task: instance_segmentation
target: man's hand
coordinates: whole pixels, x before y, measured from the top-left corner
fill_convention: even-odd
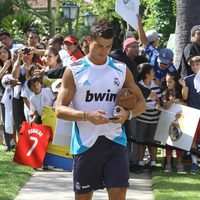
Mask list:
[[[123,107],[117,106],[117,108],[120,108],[120,112],[114,114],[113,117],[119,118],[117,119],[113,119],[115,120],[110,119],[109,122],[112,123],[118,123],[122,124],[127,120],[129,113],[129,111],[124,109]]]
[[[98,111],[90,112],[85,112],[85,119],[86,121],[90,121],[92,123],[96,125],[105,124],[109,123],[109,118],[105,115],[108,113],[102,110],[96,110]]]

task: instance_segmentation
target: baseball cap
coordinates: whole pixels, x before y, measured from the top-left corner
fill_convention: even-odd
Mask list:
[[[192,27],[191,32],[192,35],[195,34],[196,31],[199,30],[200,30],[200,25],[196,25]]]
[[[132,38],[129,38],[124,41],[123,47],[124,51],[129,45],[134,43],[138,43],[138,42],[134,37],[130,37]]]
[[[150,30],[146,32],[146,35],[148,42],[152,42],[158,39],[163,35],[159,34],[158,34],[156,30]]]
[[[174,54],[173,53],[171,49],[165,48],[161,50],[160,50],[158,58],[158,62],[166,64],[169,64],[173,59]]]
[[[64,39],[64,43],[68,42],[69,43],[74,44],[78,43],[78,40],[74,37],[68,36]]]

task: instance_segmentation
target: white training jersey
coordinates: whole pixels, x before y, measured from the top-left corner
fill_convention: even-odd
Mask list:
[[[113,114],[114,108],[116,105],[116,97],[119,90],[123,87],[126,75],[126,65],[109,57],[107,59],[106,63],[102,65],[96,65],[91,62],[86,56],[71,65],[71,69],[76,87],[76,90],[74,98],[72,102],[74,109],[85,111],[90,111],[103,110],[107,112],[107,117],[111,117]],[[111,123],[100,125],[95,125],[88,121],[78,121],[73,123],[72,130],[71,154],[79,154],[85,151],[93,145],[99,136],[104,136],[113,141],[117,143],[122,145],[126,145],[126,136],[121,124],[117,124]]]

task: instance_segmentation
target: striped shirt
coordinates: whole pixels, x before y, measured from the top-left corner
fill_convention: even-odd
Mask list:
[[[136,118],[139,121],[147,123],[158,123],[158,122],[160,115],[160,111],[155,108],[157,103],[157,101],[152,99],[148,97],[146,100],[147,109],[140,115]],[[162,93],[160,87],[153,81],[152,81],[150,86],[149,87],[141,80],[139,83],[146,87],[152,91],[156,93],[159,99],[162,98]]]

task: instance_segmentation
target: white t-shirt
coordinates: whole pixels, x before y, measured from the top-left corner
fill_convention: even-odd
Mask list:
[[[69,66],[72,62],[69,55],[65,49],[61,49],[59,52],[60,57],[62,61],[62,63],[64,67]]]
[[[91,62],[87,57],[85,57],[71,64],[71,70],[73,74],[74,80],[76,86],[76,90],[74,98],[72,102],[74,108],[78,110],[86,111],[90,111],[103,110],[107,112],[107,117],[111,117],[113,114],[114,108],[116,105],[116,97],[119,90],[123,87],[126,75],[126,65],[109,57],[107,59],[106,63],[102,65],[96,65]],[[100,125],[95,125],[88,121],[78,121],[73,124],[72,132],[71,151],[72,154],[78,154],[84,152],[94,144],[98,137],[102,135],[115,142],[122,145],[126,146],[126,138],[125,133],[122,128],[121,124],[116,124],[112,123]]]
[[[42,115],[44,106],[53,106],[54,100],[55,100],[55,96],[51,89],[47,87],[46,88],[42,88],[41,92],[39,94],[35,94],[30,97],[31,108],[30,108],[32,112],[38,111],[37,112],[40,116]]]

